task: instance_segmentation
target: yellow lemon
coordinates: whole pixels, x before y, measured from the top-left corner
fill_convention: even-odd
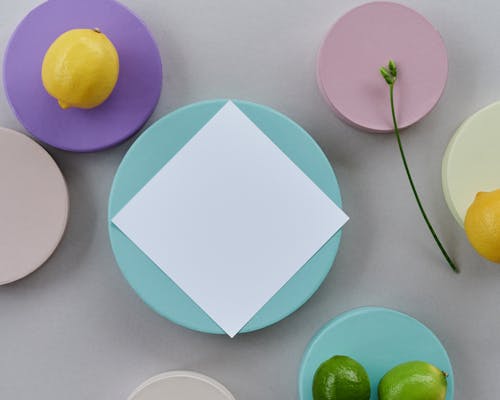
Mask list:
[[[101,104],[110,96],[117,82],[119,73],[119,58],[115,47],[105,34],[98,29],[73,29],[62,34],[52,43],[45,55],[42,66],[42,83],[49,94],[57,99],[61,108],[65,109],[71,107],[86,109],[94,108]]]
[[[500,189],[490,192],[478,192],[475,199],[467,211],[465,219],[464,226],[468,239],[476,251],[485,258],[493,262],[500,263]]]

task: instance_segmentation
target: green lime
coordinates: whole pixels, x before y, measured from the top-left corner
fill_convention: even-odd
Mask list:
[[[382,379],[379,384],[378,389],[379,400],[445,400],[447,388],[447,375],[434,365],[421,361],[413,361],[398,365],[389,371]]]
[[[369,400],[370,396],[370,382],[366,371],[363,366],[353,359],[349,357],[340,355],[336,355],[321,364],[315,373],[313,383],[313,400]]]

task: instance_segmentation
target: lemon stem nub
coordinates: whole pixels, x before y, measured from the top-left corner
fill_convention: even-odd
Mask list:
[[[58,100],[58,103],[60,107],[64,110],[69,108],[72,107],[68,104],[60,100]]]
[[[446,380],[448,378],[449,374],[444,371],[441,371],[445,378]]]
[[[102,33],[102,32],[99,28],[95,27],[97,28],[93,28],[94,32],[98,33]]]

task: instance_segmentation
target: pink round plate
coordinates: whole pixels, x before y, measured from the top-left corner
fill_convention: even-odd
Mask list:
[[[390,58],[398,65],[398,80],[395,86],[395,98],[398,121],[401,128],[407,127],[417,122],[430,112],[437,103],[444,89],[447,78],[448,68],[446,48],[438,31],[420,14],[406,6],[389,2],[371,2],[353,9],[338,20],[329,31],[319,53],[317,69],[318,84],[326,100],[339,117],[355,127],[374,132],[387,132],[392,130],[392,122],[390,113],[388,87],[379,72],[380,67],[386,65]]]
[[[38,144],[23,134],[4,128],[0,128],[0,285],[9,283],[24,277],[38,268],[48,259],[58,245],[66,227],[69,204],[66,183],[57,165],[48,153]]]

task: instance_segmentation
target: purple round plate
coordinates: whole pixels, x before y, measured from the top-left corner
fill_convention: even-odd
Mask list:
[[[19,120],[30,133],[44,142],[60,149],[79,152],[96,151],[111,147],[125,140],[139,130],[152,113],[158,101],[162,85],[162,66],[158,47],[145,25],[129,10],[114,0],[49,0],[30,12],[18,26],[11,38],[5,54],[4,65],[4,84],[7,96],[13,110]],[[120,72],[117,84],[109,99],[101,105],[91,110],[72,109],[62,110],[54,99],[44,89],[41,78],[41,66],[46,51],[53,41],[61,34],[70,29],[98,27],[113,43],[117,49],[120,59]]]

